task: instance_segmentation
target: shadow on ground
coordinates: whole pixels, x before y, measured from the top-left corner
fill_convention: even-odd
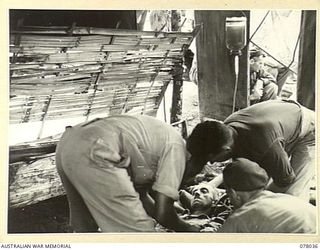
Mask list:
[[[68,225],[69,215],[68,204],[66,196],[62,196],[54,198],[21,208],[10,209],[8,212],[8,233],[66,233],[71,231]]]

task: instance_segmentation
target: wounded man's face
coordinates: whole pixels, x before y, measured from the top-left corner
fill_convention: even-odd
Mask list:
[[[218,191],[209,185],[205,183],[201,183],[193,187],[191,193],[193,197],[191,201],[191,206],[192,210],[201,210],[206,209],[211,207],[213,201],[214,201],[219,198],[218,197]]]

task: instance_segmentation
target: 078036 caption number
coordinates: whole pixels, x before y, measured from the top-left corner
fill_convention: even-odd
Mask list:
[[[304,243],[299,245],[301,247],[299,248],[306,249],[317,249],[318,248],[318,244],[316,243],[308,244]]]

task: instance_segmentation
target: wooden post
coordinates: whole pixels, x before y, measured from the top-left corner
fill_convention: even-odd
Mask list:
[[[46,118],[49,108],[52,98],[52,95],[50,95],[49,97],[48,95],[48,100],[47,100],[45,105],[43,111],[44,112],[41,119],[41,125],[39,133],[37,139],[40,139],[42,135],[45,123]]]
[[[299,54],[299,66],[298,70],[297,93],[297,98],[300,103],[306,107],[307,107],[315,111],[315,59],[316,45],[315,41],[316,37],[316,11],[310,10],[302,11],[301,26],[301,36]]]
[[[183,86],[183,82],[182,78],[183,72],[182,62],[179,62],[175,64],[175,66],[173,80],[172,105],[170,119],[170,123],[173,123],[178,121],[181,120],[182,112],[182,96]]]
[[[175,63],[174,75],[173,82],[172,105],[171,110],[170,123],[173,123],[178,121],[181,120],[182,110],[182,99],[183,79],[182,81],[183,71],[182,60],[180,61]],[[171,13],[171,27],[172,31],[177,31],[180,29],[181,23],[181,14],[180,12],[176,10],[172,10]]]
[[[225,21],[226,17],[242,16],[246,15],[247,19],[247,40],[249,37],[249,29],[250,15],[249,11],[223,11],[219,10],[211,11],[206,10],[202,11],[195,11],[195,18],[196,24],[202,24],[202,29],[196,39],[197,53],[198,78],[199,82],[199,97],[200,119],[206,117],[223,120],[232,113],[232,105],[235,82],[234,63],[234,57],[230,56],[230,51],[226,48],[225,39]],[[236,98],[236,110],[249,106],[248,94],[249,96],[249,81],[248,50],[246,46],[242,51],[240,58],[239,79]]]
[[[136,11],[137,21],[137,30],[143,30],[145,23],[148,11],[149,10],[138,10]]]

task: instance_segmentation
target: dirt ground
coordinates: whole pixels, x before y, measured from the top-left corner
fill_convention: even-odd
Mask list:
[[[65,195],[60,197],[54,198],[32,205],[21,208],[13,209],[9,210],[8,215],[8,233],[64,233],[69,232],[68,221],[69,216],[68,213],[68,205],[67,200]]]
[[[54,198],[32,205],[21,208],[12,209],[8,211],[8,233],[65,233],[70,232],[70,228],[68,226],[68,221],[69,217],[67,200],[65,196]],[[187,125],[188,133],[190,133],[199,120],[198,93],[197,85],[192,82],[184,82],[183,91],[183,111],[182,118],[187,120]],[[168,118],[171,104],[172,88],[169,86],[166,96],[166,112]],[[163,106],[161,106],[159,112],[163,112]]]

